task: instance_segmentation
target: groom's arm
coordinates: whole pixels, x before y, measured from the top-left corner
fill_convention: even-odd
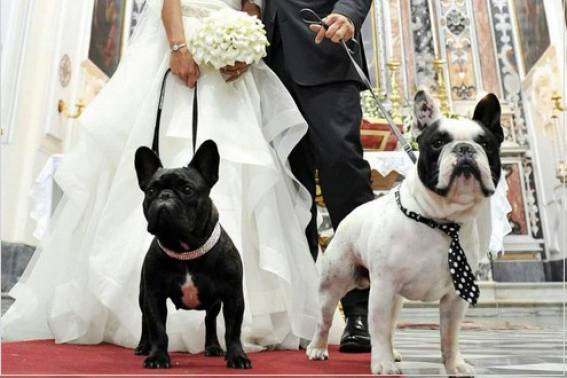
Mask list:
[[[367,16],[371,6],[372,0],[339,0],[335,5],[333,13],[337,13],[345,16],[349,18],[353,23],[357,32],[361,30],[362,25],[364,21]]]

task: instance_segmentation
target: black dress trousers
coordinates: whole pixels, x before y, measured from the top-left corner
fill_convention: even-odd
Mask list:
[[[272,31],[270,53],[266,62],[279,77],[290,92],[308,124],[308,132],[290,154],[290,163],[292,171],[297,178],[315,198],[315,172],[318,171],[321,189],[334,229],[356,207],[374,198],[370,180],[370,166],[363,158],[363,152],[360,139],[360,127],[362,116],[360,101],[360,84],[355,81],[345,81],[316,85],[301,85],[294,81],[288,67],[289,57],[286,59],[277,18]],[[352,290],[341,301],[346,316],[367,315],[369,290]],[[316,206],[313,202],[311,221],[306,231],[307,238],[312,256],[316,258],[318,250],[318,234],[316,224]],[[302,60],[298,59],[296,64],[306,64]]]

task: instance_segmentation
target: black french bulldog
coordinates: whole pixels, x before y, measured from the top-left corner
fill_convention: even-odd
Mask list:
[[[140,187],[145,194],[143,205],[144,214],[148,222],[148,231],[155,236],[143,263],[140,286],[139,302],[142,312],[142,336],[134,354],[147,356],[144,361],[144,368],[167,368],[171,366],[168,352],[168,337],[166,333],[166,320],[167,314],[166,301],[169,297],[178,309],[206,310],[205,323],[206,327],[205,356],[224,356],[216,332],[216,319],[222,304],[226,330],[225,338],[227,347],[226,359],[228,368],[251,369],[251,362],[244,351],[240,340],[244,309],[242,261],[238,252],[230,238],[220,225],[218,212],[209,196],[210,190],[217,181],[220,157],[215,142],[208,140],[202,144],[188,166],[175,169],[164,169],[158,156],[148,147],[140,147],[135,154],[135,165]]]

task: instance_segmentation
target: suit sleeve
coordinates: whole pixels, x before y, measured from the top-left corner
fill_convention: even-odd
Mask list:
[[[371,4],[373,0],[339,0],[335,5],[334,9],[334,13],[341,14],[351,19],[354,24],[356,31],[359,32],[366,17],[370,9]]]

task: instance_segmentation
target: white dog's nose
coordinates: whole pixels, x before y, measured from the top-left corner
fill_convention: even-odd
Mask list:
[[[475,153],[475,150],[473,146],[469,143],[458,143],[453,149],[454,152],[460,157],[468,157],[472,158]]]

